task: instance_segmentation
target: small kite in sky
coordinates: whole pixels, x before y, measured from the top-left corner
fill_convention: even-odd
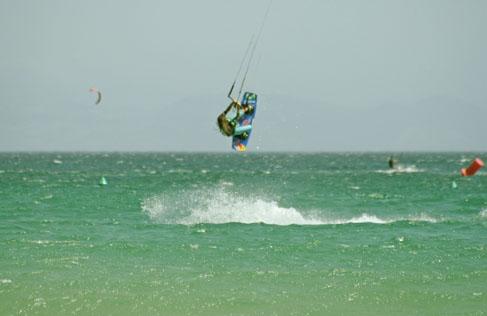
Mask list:
[[[97,106],[101,101],[102,96],[101,93],[97,88],[93,87],[89,89],[89,92],[96,93],[97,95],[97,99],[95,103]]]

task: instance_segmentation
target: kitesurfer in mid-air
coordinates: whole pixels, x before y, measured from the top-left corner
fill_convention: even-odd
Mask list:
[[[251,114],[253,110],[252,106],[246,103],[242,105],[236,99],[232,98],[232,101],[226,109],[218,116],[217,121],[218,126],[222,134],[229,137],[234,136],[239,136],[244,139],[248,137],[248,132],[252,129],[252,125],[241,126],[237,123],[241,117],[246,114]],[[236,111],[236,116],[232,119],[227,119],[227,115],[233,107]]]

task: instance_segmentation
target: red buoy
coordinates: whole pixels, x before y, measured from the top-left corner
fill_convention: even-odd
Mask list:
[[[476,158],[471,164],[468,168],[462,168],[461,171],[462,176],[473,176],[478,170],[484,166],[484,164],[482,160],[478,158]]]

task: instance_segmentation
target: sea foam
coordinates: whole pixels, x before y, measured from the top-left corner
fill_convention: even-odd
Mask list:
[[[417,167],[413,165],[407,166],[399,165],[394,168],[385,170],[378,170],[375,172],[380,173],[390,174],[401,173],[420,173],[425,171],[425,170],[417,168]]]
[[[249,224],[254,223],[263,223],[273,225],[335,225],[369,223],[374,224],[387,224],[404,221],[413,222],[426,222],[435,223],[439,220],[424,214],[399,217],[382,218],[372,214],[365,213],[353,216],[322,216],[320,211],[314,211],[312,216],[304,214],[295,208],[280,206],[277,201],[263,197],[247,197],[243,195],[228,191],[224,188],[217,188],[213,189],[203,189],[185,190],[178,192],[163,193],[146,199],[141,203],[142,211],[148,215],[153,222],[165,224],[173,224],[192,225],[205,223],[212,224],[237,223]]]
[[[142,210],[153,220],[160,223],[192,225],[202,223],[222,224],[225,223],[262,223],[278,225],[315,225],[324,224],[320,221],[312,218],[306,218],[295,209],[293,208],[280,207],[276,201],[266,199],[257,197],[245,197],[220,188],[216,189],[183,191],[178,194],[174,193],[164,193],[147,199],[142,202]]]

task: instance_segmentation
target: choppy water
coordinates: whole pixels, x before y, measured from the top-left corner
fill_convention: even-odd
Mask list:
[[[482,171],[473,177],[460,178],[459,169],[468,165],[475,155],[467,153],[402,154],[398,170],[388,170],[386,154],[148,154],[0,154],[0,315],[404,315],[487,315],[487,171]],[[106,178],[108,185],[99,186],[101,176]]]

